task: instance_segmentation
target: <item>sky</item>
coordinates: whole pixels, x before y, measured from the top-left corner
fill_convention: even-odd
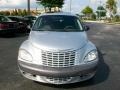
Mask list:
[[[101,5],[105,5],[106,0],[75,0],[71,0],[72,2],[71,6],[72,8],[72,12],[75,13],[80,13],[83,8],[86,8],[84,7],[88,5],[91,6],[95,11],[97,7],[99,4],[100,6],[100,1],[101,1]],[[27,0],[0,0],[0,10],[12,9],[17,8],[15,9],[19,8],[23,9],[27,8]],[[65,4],[63,6],[62,10],[68,12],[70,11],[70,0],[66,0],[65,0]],[[35,0],[31,0],[31,8],[40,8],[42,7],[37,5]],[[120,0],[116,0],[118,1],[118,11],[120,14]]]

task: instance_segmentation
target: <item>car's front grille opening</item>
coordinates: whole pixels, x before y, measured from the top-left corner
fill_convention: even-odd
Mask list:
[[[59,84],[57,83],[62,83],[69,82],[72,78],[72,77],[60,78],[47,77],[46,76],[46,80],[49,82]]]
[[[42,51],[42,61],[43,65],[53,67],[65,67],[74,66],[75,60],[75,51],[60,52],[54,52],[46,51]]]

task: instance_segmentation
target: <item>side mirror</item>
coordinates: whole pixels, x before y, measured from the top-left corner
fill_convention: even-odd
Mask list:
[[[84,28],[85,31],[89,31],[90,29],[90,27],[85,25]]]

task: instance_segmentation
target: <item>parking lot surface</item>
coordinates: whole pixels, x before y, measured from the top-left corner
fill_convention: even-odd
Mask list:
[[[17,56],[19,48],[19,47],[23,41],[27,39],[28,35],[18,34],[16,36],[12,37],[0,37],[0,90],[120,90],[120,26],[118,25],[109,25],[94,23],[85,23],[90,26],[91,30],[87,32],[89,39],[96,45],[99,50],[100,55],[100,61],[97,73],[94,79],[92,80],[87,81],[79,83],[67,85],[62,85],[58,86],[52,85],[48,85],[34,82],[23,77],[21,75],[18,69],[17,64]]]

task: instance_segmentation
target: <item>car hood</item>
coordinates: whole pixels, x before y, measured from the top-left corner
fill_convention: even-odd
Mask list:
[[[86,46],[87,41],[87,37],[85,32],[45,32],[35,31],[31,31],[29,38],[29,40],[33,46],[34,46],[40,49],[49,50],[72,50],[70,49],[74,50],[82,48],[85,44]]]

